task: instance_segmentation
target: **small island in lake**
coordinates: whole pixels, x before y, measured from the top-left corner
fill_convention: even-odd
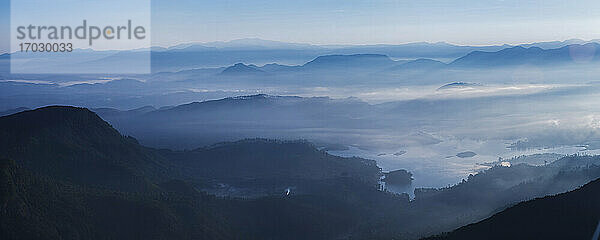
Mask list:
[[[394,185],[407,185],[411,184],[413,179],[412,176],[413,174],[407,170],[401,169],[402,170],[398,170],[387,172],[389,173],[384,173],[385,178],[381,180],[387,184]]]
[[[405,151],[403,150],[398,152],[397,152],[392,155],[396,156],[400,156],[408,152]]]
[[[456,154],[457,157],[462,158],[468,158],[473,157],[477,155],[475,152],[469,151],[465,151],[467,152],[463,152]]]

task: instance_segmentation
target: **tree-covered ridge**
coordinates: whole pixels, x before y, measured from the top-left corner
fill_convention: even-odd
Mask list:
[[[600,221],[600,180],[595,180],[578,189],[562,194],[540,198],[520,203],[477,223],[468,225],[451,232],[427,239],[547,239],[592,239]]]
[[[86,184],[124,190],[135,190],[150,191],[157,187],[152,183],[159,179],[163,179],[173,173],[166,173],[171,167],[167,161],[159,156],[152,153],[137,143],[135,139],[123,136],[94,113],[84,108],[64,107],[46,107],[31,111],[27,111],[4,117],[0,117],[0,134],[4,137],[0,138],[0,156],[12,159],[25,168],[38,173],[60,179],[82,184]]]
[[[329,238],[347,234],[360,224],[361,215],[367,214],[369,208],[358,195],[380,196],[375,183],[381,171],[372,161],[364,159],[333,157],[303,141],[275,141],[260,139],[221,144],[186,152],[152,149],[141,146],[132,138],[123,136],[88,109],[68,107],[47,107],[0,118],[0,132],[3,136],[0,156],[15,160],[2,160],[1,193],[2,219],[0,223],[0,235],[4,239],[261,239],[269,238],[284,239]],[[211,171],[227,175],[212,180],[219,181],[247,172],[238,182],[252,183],[257,179],[268,179],[277,183],[287,174],[293,177],[294,183],[301,184],[304,194],[283,196],[283,188],[277,195],[255,199],[218,198],[199,191],[206,181],[216,176]],[[389,195],[385,201],[407,202]],[[314,164],[313,169],[305,169],[304,161]],[[244,169],[229,169],[236,164],[243,165]],[[378,201],[382,201],[381,197],[373,197]],[[322,168],[319,173],[314,166]],[[275,174],[270,171],[284,172]]]
[[[517,164],[510,167],[496,167],[472,176],[455,186],[439,189],[417,189],[415,200],[409,201],[407,195],[397,195],[377,190],[377,183],[382,173],[374,161],[357,158],[343,158],[330,155],[305,141],[285,141],[254,139],[219,144],[188,151],[159,150],[143,147],[132,138],[123,136],[88,109],[65,107],[49,107],[0,118],[0,134],[7,138],[1,138],[0,159],[13,159],[0,161],[0,238],[5,239],[382,239],[413,239],[449,231],[486,218],[522,201],[569,191],[600,177],[600,156],[568,156],[546,165],[536,166]],[[209,194],[216,187],[228,185],[225,194]]]
[[[359,158],[345,158],[331,155],[305,141],[282,141],[263,139],[248,139],[235,142],[228,142],[201,148],[190,151],[161,151],[162,155],[171,160],[173,164],[180,167],[187,177],[214,181],[230,184],[242,184],[246,183],[255,184],[265,183],[270,184],[283,190],[287,186],[293,186],[308,181],[324,181],[342,178],[358,180],[364,184],[376,188],[382,170],[377,166],[375,161]]]
[[[84,186],[37,175],[19,167],[13,160],[1,159],[0,164],[0,213],[0,238],[5,239],[198,239],[198,237],[209,239],[232,239],[231,232],[214,211],[215,198],[196,192],[191,195],[170,191],[166,188],[160,192],[136,193],[107,190]]]

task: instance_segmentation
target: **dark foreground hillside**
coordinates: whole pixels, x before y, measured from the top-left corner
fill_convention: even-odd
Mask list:
[[[176,182],[165,188],[162,194],[137,194],[92,188],[67,182],[63,182],[33,174],[21,168],[13,160],[1,159],[0,164],[0,239],[232,239],[232,232],[214,212],[215,198],[196,192],[171,192],[169,187],[176,189],[186,188],[184,183]]]
[[[285,142],[265,140],[251,140],[222,144],[187,152],[149,149],[139,145],[135,139],[122,136],[108,124],[87,109],[68,107],[47,107],[0,118],[0,239],[333,239],[347,236],[360,227],[364,218],[376,205],[402,205],[407,203],[406,199],[377,191],[377,180],[381,170],[371,160],[334,157],[316,149],[307,142]],[[260,189],[261,185],[253,186],[254,182],[273,181],[270,187],[279,188],[277,194],[254,199],[220,198],[198,191],[211,182],[245,184]],[[285,185],[300,184],[289,195],[285,195]]]
[[[407,196],[378,191],[378,181],[382,173],[373,160],[333,156],[304,141],[285,141],[254,139],[219,144],[188,151],[159,150],[142,146],[133,138],[123,136],[95,114],[87,109],[68,107],[47,107],[0,117],[0,239],[383,239],[415,239],[451,230],[486,218],[516,203],[571,190],[600,177],[600,156],[570,156],[544,166],[515,165],[511,167],[494,167],[447,189],[417,189],[415,200],[409,201]],[[556,208],[567,212],[571,207],[566,203],[556,203]],[[589,208],[589,215],[582,215],[581,221],[593,216],[594,208]],[[580,211],[597,205],[582,205]]]
[[[450,233],[437,237],[433,237],[428,239],[544,239],[592,239],[600,223],[600,180],[596,180],[576,190],[554,196],[550,196],[521,203],[478,223],[462,227]]]

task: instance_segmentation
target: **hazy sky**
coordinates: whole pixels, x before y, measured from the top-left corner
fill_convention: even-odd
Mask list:
[[[362,1],[354,0],[270,0],[244,1],[152,0],[152,38],[154,45],[164,46],[187,42],[199,42],[222,41],[243,38],[258,38],[283,41],[319,44],[354,44],[401,43],[422,41],[433,42],[444,41],[462,45],[509,44],[539,41],[562,40],[573,38],[590,39],[600,38],[600,1],[594,0],[569,1],[557,0],[520,1],[516,0],[457,0],[453,1],[381,0]],[[0,41],[0,51],[5,51],[8,39],[9,0],[0,0],[0,29],[2,33]]]

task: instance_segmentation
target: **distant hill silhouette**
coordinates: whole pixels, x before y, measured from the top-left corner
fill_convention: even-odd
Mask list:
[[[567,40],[561,41],[557,41],[539,42],[523,44],[522,44],[518,46],[529,47],[538,47],[544,49],[551,49],[560,48],[569,45],[578,44],[582,45],[588,43],[592,43],[596,42],[596,43],[600,42],[598,39],[587,41],[579,39],[569,39]]]
[[[436,70],[445,68],[447,66],[445,63],[438,61],[430,59],[416,59],[418,60],[409,61],[405,63],[386,69],[389,71],[421,71]]]
[[[475,51],[470,53],[463,57],[457,59],[449,65],[453,67],[470,67],[474,68],[487,67],[502,67],[522,65],[539,66],[545,66],[557,64],[586,63],[597,62],[600,58],[600,44],[596,43],[588,43],[583,45],[574,44],[554,49],[544,49],[537,47],[525,47],[519,46],[505,49],[495,52],[491,52]]]
[[[355,54],[353,55],[330,55],[320,56],[309,62],[303,65],[303,69],[318,70],[331,70],[349,68],[383,68],[388,67],[396,63],[386,55],[378,54]]]
[[[142,115],[123,113],[122,115],[98,113],[125,133],[136,136],[142,143],[156,147],[164,147],[180,149],[184,148],[191,149],[196,148],[200,145],[208,145],[218,142],[257,137],[270,138],[284,138],[277,135],[284,129],[315,127],[339,126],[359,127],[363,124],[368,124],[362,119],[373,111],[372,107],[367,103],[355,98],[333,99],[326,97],[313,97],[277,96],[260,94],[256,95],[231,97],[221,99],[190,103],[163,110],[152,111]],[[356,117],[349,121],[342,121],[351,117]],[[169,122],[168,126],[162,126],[164,122]],[[234,136],[228,139],[223,136]],[[257,132],[252,134],[247,131]],[[216,140],[212,140],[214,135]]]
[[[270,63],[272,64],[267,64],[260,67],[258,68],[261,70],[268,72],[291,71],[298,69],[301,66],[293,66],[283,65],[275,63]]]
[[[254,75],[265,74],[265,72],[259,69],[255,66],[252,66],[246,65],[242,63],[238,63],[225,69],[221,72],[221,75],[230,76],[250,76]]]
[[[471,87],[475,87],[480,86],[480,84],[463,82],[452,82],[454,83],[449,83],[442,86],[437,89],[438,91],[441,90],[458,89]]]

